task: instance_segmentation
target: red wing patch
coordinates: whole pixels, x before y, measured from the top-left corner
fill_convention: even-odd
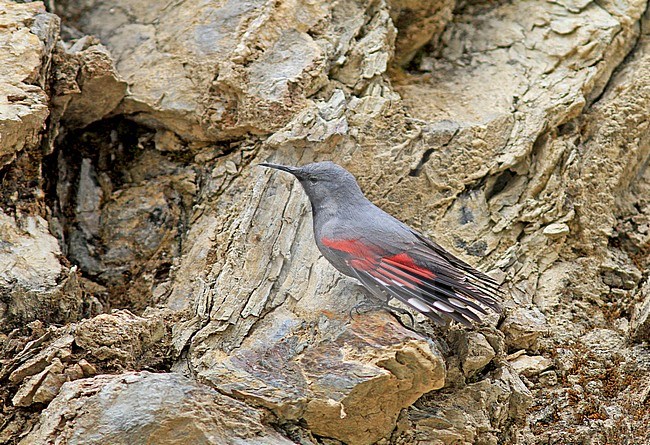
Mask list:
[[[364,244],[361,241],[352,239],[345,239],[337,240],[326,238],[322,238],[321,241],[324,245],[332,249],[349,254],[348,265],[353,268],[365,271],[371,271],[375,270],[381,257],[378,249]]]
[[[434,273],[427,269],[419,266],[415,264],[414,260],[406,253],[402,253],[389,257],[383,258],[382,261],[394,266],[401,268],[427,279],[430,279],[435,277]]]
[[[383,256],[381,250],[374,246],[369,246],[358,240],[350,239],[335,240],[327,238],[320,239],[324,245],[332,249],[349,254],[347,262],[349,266],[357,270],[367,272],[372,276],[387,285],[405,286],[412,289],[422,282],[418,277],[430,279],[436,277],[434,273],[425,268],[416,265],[413,259],[406,253],[389,256]]]
[[[450,318],[466,325],[471,325],[471,321],[480,321],[479,314],[485,314],[486,310],[477,303],[496,305],[491,296],[467,284],[458,277],[453,265],[449,263],[450,271],[443,267],[437,268],[435,273],[428,268],[417,263],[409,253],[389,254],[377,246],[365,244],[357,239],[334,239],[322,238],[321,243],[330,249],[338,251],[361,282],[375,294],[387,294],[398,299],[412,308],[423,313],[434,321],[441,323],[443,318]]]

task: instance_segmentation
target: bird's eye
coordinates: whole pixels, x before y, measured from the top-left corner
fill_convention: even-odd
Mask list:
[[[308,180],[312,185],[316,184],[318,181],[318,179],[314,177],[310,177]]]

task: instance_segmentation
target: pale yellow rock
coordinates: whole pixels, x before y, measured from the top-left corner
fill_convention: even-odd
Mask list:
[[[522,374],[527,377],[537,376],[538,375],[547,369],[552,366],[553,362],[548,358],[541,356],[530,356],[524,354],[511,360],[510,363],[513,368],[518,374]]]
[[[6,0],[0,0],[0,47],[5,48],[0,54],[0,167],[12,161],[17,153],[26,148],[34,148],[39,142],[49,113],[48,98],[44,89],[49,77],[48,68],[58,36],[59,20],[57,16],[46,13],[41,2],[17,4]]]

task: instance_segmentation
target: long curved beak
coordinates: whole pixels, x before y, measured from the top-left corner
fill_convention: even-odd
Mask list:
[[[294,175],[295,175],[297,169],[294,167],[286,166],[278,164],[266,163],[260,163],[259,166],[267,167],[280,170],[285,171]]]

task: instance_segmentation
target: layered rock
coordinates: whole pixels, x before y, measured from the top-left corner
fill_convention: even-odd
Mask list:
[[[0,71],[1,186],[0,241],[1,399],[13,401],[0,415],[0,440],[27,443],[131,443],[146,440],[161,443],[214,443],[289,443],[273,427],[298,443],[564,443],[612,443],[632,430],[637,438],[650,437],[646,400],[650,361],[642,343],[647,339],[648,201],[648,47],[646,2],[417,2],[413,1],[157,3],[129,0],[56,2],[56,11],[66,19],[65,42],[58,41],[58,20],[38,5],[0,2],[0,38],[12,46]],[[262,160],[298,165],[328,158],[342,164],[357,176],[371,200],[505,283],[504,316],[493,315],[475,329],[430,326],[421,316],[407,327],[381,309],[354,315],[354,308],[368,297],[322,259],[313,243],[308,203],[296,181],[255,167]],[[166,371],[162,374],[129,372],[145,368]]]

